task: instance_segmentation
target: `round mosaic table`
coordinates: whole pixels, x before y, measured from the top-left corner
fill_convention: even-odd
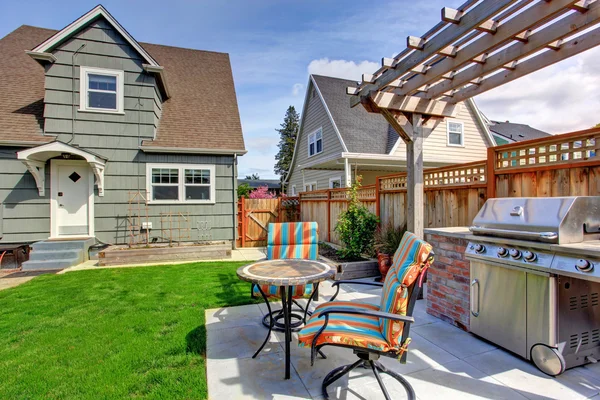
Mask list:
[[[285,379],[290,379],[290,344],[292,337],[291,327],[293,286],[311,284],[315,285],[311,297],[306,306],[306,312],[311,301],[318,290],[318,286],[320,282],[334,277],[336,270],[327,264],[315,260],[295,259],[276,259],[272,260],[263,260],[238,268],[237,275],[241,280],[256,284],[266,303],[270,316],[272,313],[268,299],[260,285],[278,286],[281,297],[284,323],[285,341]],[[274,318],[271,318],[268,333],[262,345],[253,356],[254,359],[264,347],[269,338],[275,322]]]

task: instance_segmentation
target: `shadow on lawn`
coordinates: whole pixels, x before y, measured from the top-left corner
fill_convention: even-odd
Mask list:
[[[186,336],[186,353],[193,353],[199,355],[204,355],[206,350],[206,328],[204,325],[200,325],[189,332]]]

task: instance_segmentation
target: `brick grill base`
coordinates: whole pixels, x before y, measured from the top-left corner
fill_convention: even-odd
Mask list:
[[[465,331],[469,331],[470,279],[470,262],[464,258],[464,251],[469,241],[461,238],[425,233],[425,240],[431,244],[435,253],[435,262],[429,269],[427,275],[427,309],[428,313],[459,327]]]

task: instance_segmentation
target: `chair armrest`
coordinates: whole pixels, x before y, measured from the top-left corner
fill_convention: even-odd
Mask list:
[[[362,281],[346,280],[338,280],[340,281],[335,281],[332,283],[332,287],[337,286],[341,284],[349,284],[366,285],[370,286],[383,287],[385,283],[379,282],[366,282]]]
[[[394,314],[371,310],[359,309],[351,307],[331,307],[319,312],[318,317],[332,313],[339,313],[371,316],[379,318],[389,319],[394,321],[398,321],[406,323],[413,323],[415,322],[413,317]]]

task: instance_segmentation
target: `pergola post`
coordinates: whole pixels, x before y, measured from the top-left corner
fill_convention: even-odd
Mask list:
[[[411,141],[406,143],[407,151],[407,230],[412,232],[417,236],[422,239],[424,234],[424,195],[423,172],[423,149],[424,135],[423,118],[421,114],[414,113],[412,116],[412,127],[413,133]]]

